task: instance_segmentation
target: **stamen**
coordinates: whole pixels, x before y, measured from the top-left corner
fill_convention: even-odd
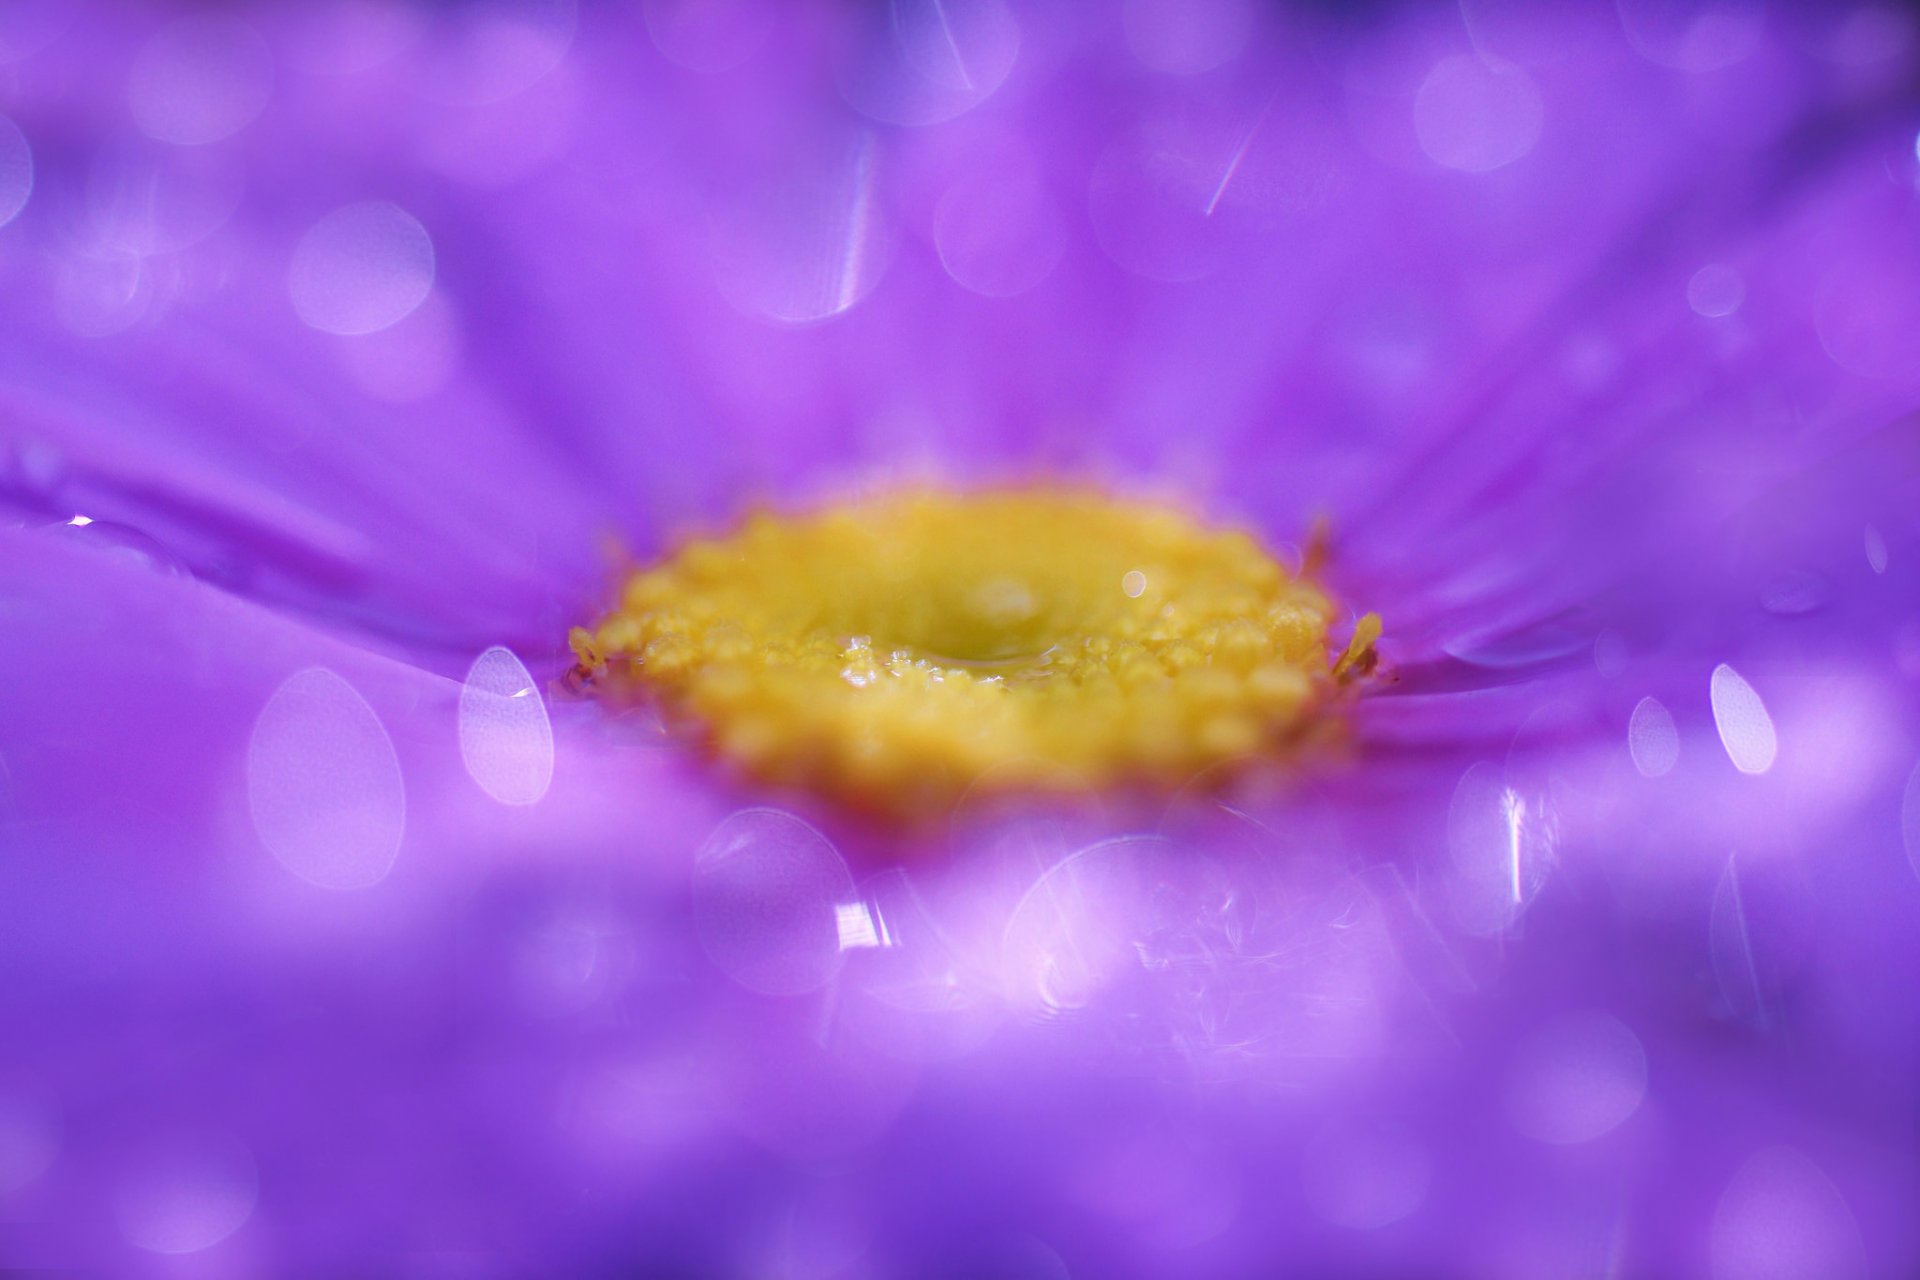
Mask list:
[[[626,582],[619,605],[592,628],[572,631],[577,679],[604,697],[651,701],[748,775],[767,783],[809,789],[861,810],[903,818],[941,811],[971,786],[1006,791],[1058,789],[1066,776],[1089,788],[1176,788],[1201,770],[1236,757],[1293,754],[1336,722],[1343,689],[1372,668],[1380,619],[1368,613],[1331,666],[1328,633],[1337,608],[1308,574],[1291,575],[1246,533],[1205,527],[1174,508],[1068,488],[962,494],[912,491],[797,516],[755,515],[729,535],[697,540]]]

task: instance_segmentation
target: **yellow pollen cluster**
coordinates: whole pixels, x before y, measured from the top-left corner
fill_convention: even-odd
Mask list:
[[[1317,725],[1348,679],[1369,669],[1379,620],[1368,614],[1337,663],[1327,644],[1335,604],[1305,576],[1292,576],[1245,533],[1207,528],[1173,508],[1063,488],[976,493],[904,492],[801,516],[753,515],[732,535],[687,543],[671,558],[628,579],[616,610],[571,638],[581,680],[613,698],[647,698],[703,733],[715,751],[761,781],[810,789],[860,809],[903,818],[940,811],[973,786],[1013,791],[1174,785],[1223,760],[1293,748]]]

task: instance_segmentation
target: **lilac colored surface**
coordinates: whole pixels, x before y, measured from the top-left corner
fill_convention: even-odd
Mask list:
[[[1108,7],[972,0],[847,7],[748,0],[125,7],[45,1],[0,12],[0,687],[0,1269],[140,1275],[1235,1276],[1900,1276],[1920,1269],[1920,698],[1920,160],[1920,22],[1876,4],[1313,7],[1137,0]],[[1163,492],[1286,544],[1327,514],[1345,598],[1383,613],[1398,682],[1362,708],[1356,761],[1227,805],[1196,783],[1144,825],[1102,807],[1006,815],[972,802],[912,857],[793,798],[742,795],[632,715],[550,696],[566,632],[605,600],[611,542],[643,555],[754,500],[802,501],[896,478],[1017,479],[1045,473]]]

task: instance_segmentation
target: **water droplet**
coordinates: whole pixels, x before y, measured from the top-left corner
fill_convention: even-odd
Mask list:
[[[1138,598],[1144,593],[1147,584],[1145,574],[1135,569],[1126,573],[1122,579],[1122,590],[1129,598]]]
[[[1180,909],[1178,884],[1190,876],[1172,876],[1173,844],[1159,838],[1127,837],[1098,843],[1075,853],[1044,873],[1023,898],[1008,923],[1002,947],[1009,996],[1020,1006],[1047,1016],[1084,1008],[1109,987],[1123,988],[1148,960],[1140,948],[1145,937],[1160,930],[1164,915]]]
[[[715,212],[711,247],[717,283],[729,302],[747,314],[788,324],[814,323],[846,312],[877,288],[887,265],[891,247],[887,220],[876,194],[877,142],[869,135],[810,152],[777,178],[744,193]]]
[[[1538,1029],[1519,1047],[1511,1070],[1506,1105],[1508,1117],[1519,1132],[1544,1143],[1567,1145],[1589,1142],[1612,1131],[1639,1109],[1647,1090],[1647,1062],[1644,1047],[1632,1031],[1616,1019],[1601,1013],[1566,1014]]]
[[[67,521],[53,526],[47,531],[60,538],[73,540],[131,566],[167,576],[190,577],[189,569],[166,545],[138,528],[115,521],[93,519],[83,515],[76,515]]]
[[[316,330],[342,335],[368,334],[390,327],[418,308],[428,295],[436,273],[432,240],[418,220],[392,203],[373,201],[347,205],[323,217],[302,236],[289,267],[289,292],[300,319]]]
[[[317,885],[341,890],[371,887],[387,877],[397,859],[405,822],[405,794],[397,756],[379,717],[351,684],[330,670],[315,667],[290,675],[269,699],[254,726],[247,757],[248,796],[254,825],[263,843],[290,872]]]
[[[1669,710],[1655,698],[1649,696],[1641,699],[1634,709],[1628,727],[1629,752],[1637,769],[1645,778],[1663,777],[1677,765],[1680,746],[1676,724]]]
[[[1484,761],[1469,767],[1456,786],[1448,814],[1448,842],[1454,873],[1450,884],[1453,913],[1463,928],[1482,935],[1500,934],[1514,925],[1543,888],[1558,857],[1558,831],[1552,808],[1543,794],[1526,795],[1507,784],[1498,768]]]
[[[839,907],[856,900],[852,878],[841,855],[818,831],[794,816],[774,809],[758,808],[740,811],[721,822],[699,853],[694,870],[693,913],[701,942],[716,965],[741,986],[769,995],[792,996],[817,990],[835,978],[843,962]]]
[[[1714,669],[1710,683],[1710,697],[1717,729],[1730,760],[1740,772],[1757,775],[1767,772],[1773,766],[1777,752],[1777,740],[1774,726],[1763,702],[1752,686],[1729,665],[1721,664]]]
[[[126,98],[139,131],[156,140],[182,146],[204,145],[225,139],[252,122],[268,104],[273,82],[272,57],[265,42],[250,25],[229,17],[206,14],[177,19],[154,35],[136,57],[129,76]]]
[[[1903,793],[1901,809],[1901,830],[1907,855],[1916,875],[1920,875],[1920,765],[1916,765],[1908,779]]]
[[[486,651],[473,661],[461,690],[458,711],[458,737],[463,761],[470,776],[487,794],[505,805],[532,805],[544,797],[550,785],[554,766],[554,740],[546,708],[530,672],[510,650],[497,646]]]
[[[1021,43],[1020,27],[1002,0],[890,0],[883,22],[875,23],[866,42],[858,43],[840,72],[841,93],[857,112],[888,124],[922,126],[950,120],[984,102],[1004,83],[1016,63]]]

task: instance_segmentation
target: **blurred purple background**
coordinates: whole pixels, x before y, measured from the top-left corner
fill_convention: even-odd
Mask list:
[[[1920,16],[1899,5],[1742,0],[1340,5],[1224,0],[1002,0],[149,4],[0,0],[0,1272],[169,1276],[1212,1277],[1898,1277],[1920,1271],[1920,438]],[[1342,599],[1384,615],[1391,680],[1360,708],[1355,757],[1259,789],[1192,780],[1145,821],[1094,796],[1036,811],[977,798],[907,842],[792,796],[750,794],[664,736],[649,716],[565,696],[566,632],[605,606],[617,566],[762,501],[801,505],[905,479],[964,484],[1086,478],[1253,528],[1287,557],[1325,515]]]

